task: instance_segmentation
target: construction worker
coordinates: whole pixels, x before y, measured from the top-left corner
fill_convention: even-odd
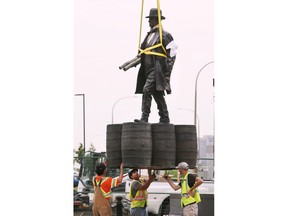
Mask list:
[[[177,170],[178,168],[180,175],[180,183],[177,185],[173,183],[170,177],[165,175],[164,177],[170,185],[174,190],[177,190],[181,188],[181,206],[183,209],[183,216],[197,216],[198,214],[198,207],[197,203],[201,201],[199,193],[198,188],[203,182],[204,181],[200,178],[188,173],[189,165],[185,162],[180,162],[176,168]]]
[[[96,175],[92,180],[94,187],[94,201],[93,212],[93,216],[112,216],[112,210],[110,204],[110,198],[111,188],[116,187],[122,182],[123,176],[123,167],[121,162],[120,169],[120,173],[118,178],[114,179],[110,177],[105,176],[107,171],[106,167],[106,163],[98,163],[96,166]]]
[[[149,168],[148,171],[149,179],[145,181],[141,182],[140,180],[140,176],[137,169],[132,169],[129,173],[129,178],[133,180],[132,181],[130,191],[130,198],[131,202],[130,209],[131,216],[148,216],[148,214],[146,210],[147,204],[147,198],[148,196],[147,189],[156,177],[155,174],[151,175],[151,171]]]

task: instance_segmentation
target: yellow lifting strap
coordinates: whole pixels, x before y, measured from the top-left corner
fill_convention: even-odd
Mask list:
[[[157,4],[158,16],[159,29],[160,43],[142,50],[140,46],[141,41],[142,27],[143,16],[144,0],[142,0],[141,12],[140,25],[140,30],[138,46],[138,50],[140,51],[139,55],[141,55],[143,53],[147,55],[155,55],[160,56],[166,58],[167,58],[166,51],[164,47],[163,48],[162,40],[162,27],[160,11],[160,0],[157,0]],[[162,48],[165,53],[165,54],[152,51],[151,50],[159,47],[162,47]]]

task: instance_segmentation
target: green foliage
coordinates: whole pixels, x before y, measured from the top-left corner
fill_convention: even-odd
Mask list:
[[[96,159],[93,155],[93,152],[86,152],[85,156],[84,156],[82,161],[83,165],[83,176],[87,176],[89,179],[93,179],[92,178],[95,174]]]
[[[76,151],[74,148],[74,163],[76,162],[80,164],[81,165],[80,168],[79,176],[82,178],[87,178],[92,179],[92,178],[95,174],[95,169],[96,163],[98,158],[94,155],[96,155],[96,149],[92,143],[91,143],[88,151],[84,152],[84,148],[82,143],[80,143],[80,145],[78,149]]]
[[[165,174],[169,175],[171,178],[172,179],[177,179],[178,177],[178,170],[166,170]]]
[[[78,149],[79,150],[75,150],[74,148],[74,163],[76,162],[80,164],[81,162],[82,156],[83,158],[85,151],[84,153],[84,148],[82,143],[80,143],[80,145]]]

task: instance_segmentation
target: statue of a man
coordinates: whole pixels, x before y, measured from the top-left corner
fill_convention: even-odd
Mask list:
[[[138,73],[136,90],[135,94],[142,93],[142,114],[140,119],[135,119],[134,122],[148,122],[151,107],[152,95],[157,105],[159,111],[158,113],[160,117],[160,123],[170,123],[169,115],[167,105],[164,97],[165,93],[170,94],[171,92],[170,82],[170,78],[173,67],[176,57],[176,53],[177,45],[174,43],[172,35],[166,31],[162,29],[162,46],[152,49],[150,53],[149,52],[141,54],[141,66]],[[149,24],[151,29],[148,33],[141,45],[141,49],[144,50],[160,43],[160,38],[158,16],[158,12],[157,8],[152,8],[150,11],[149,16],[147,16]],[[161,20],[166,19],[162,14],[160,10]],[[160,56],[154,53],[160,53]]]

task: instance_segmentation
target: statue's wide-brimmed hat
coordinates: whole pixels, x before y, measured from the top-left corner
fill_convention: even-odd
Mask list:
[[[151,8],[149,14],[150,15],[145,17],[147,18],[158,18],[158,9],[156,8]],[[166,19],[163,15],[162,17],[162,11],[160,10],[161,19],[163,20]]]

